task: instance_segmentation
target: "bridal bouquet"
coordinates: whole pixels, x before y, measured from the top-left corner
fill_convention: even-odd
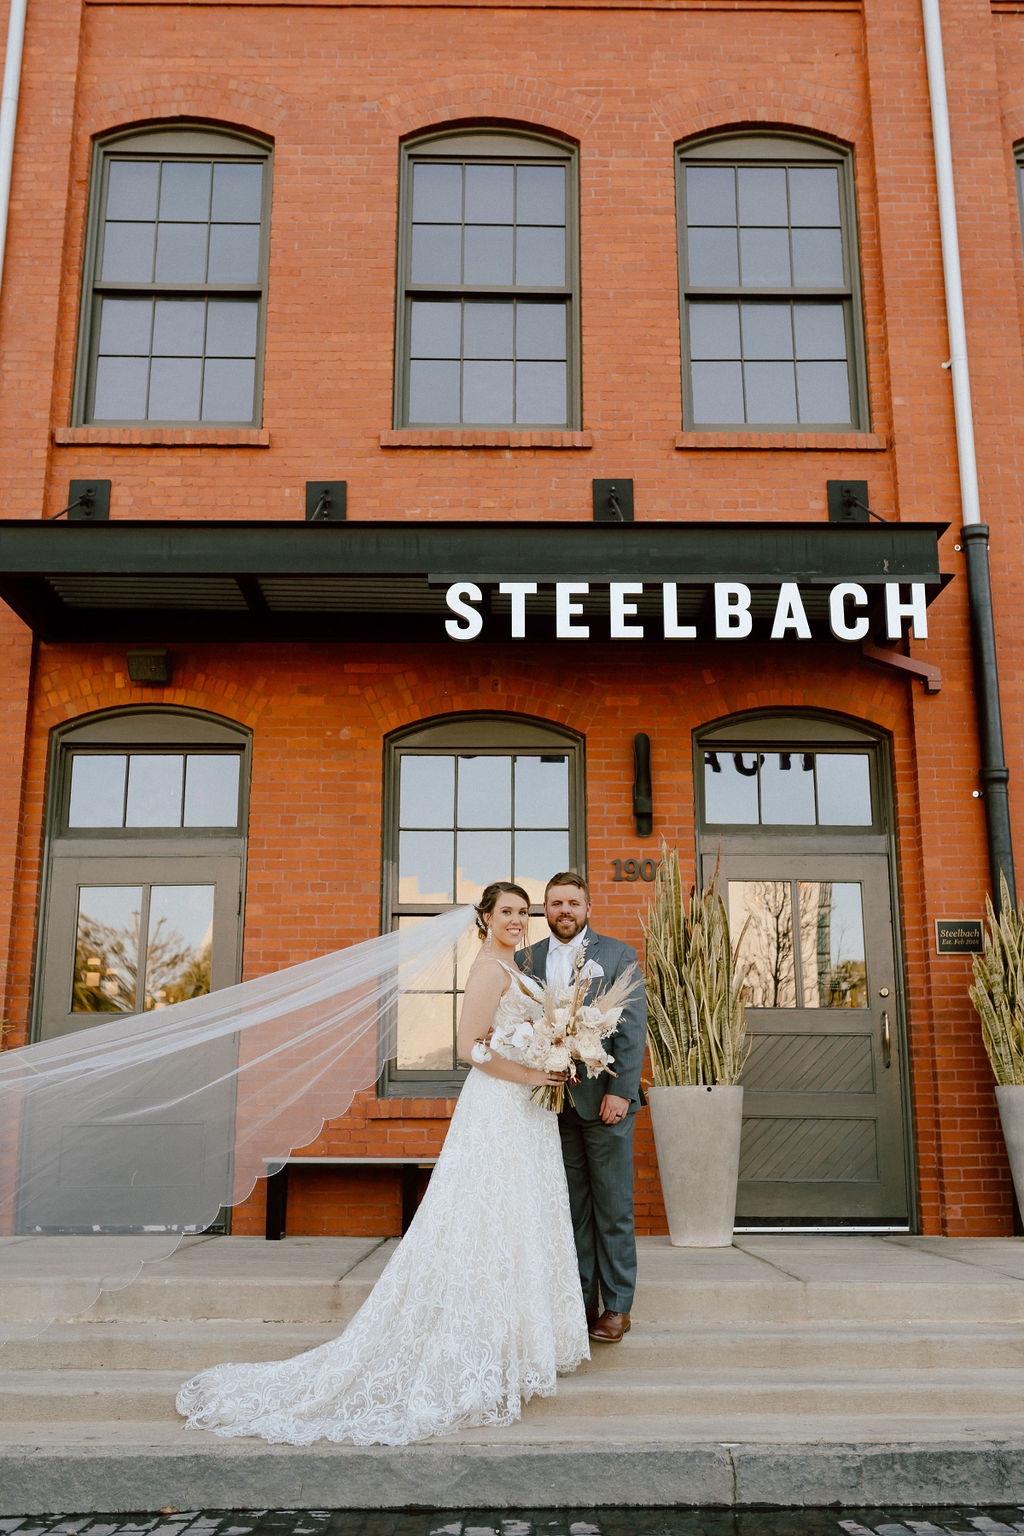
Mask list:
[[[542,1107],[559,1112],[563,1107],[568,1085],[579,1080],[578,1064],[582,1062],[591,1078],[611,1069],[613,1058],[603,1044],[614,1031],[627,1001],[640,983],[639,967],[633,966],[586,1002],[585,997],[592,980],[601,972],[578,951],[574,958],[571,980],[566,987],[553,987],[516,968],[506,967],[512,979],[512,995],[501,1019],[487,1042],[476,1042],[471,1057],[478,1062],[490,1059],[488,1045],[515,1050],[522,1063],[546,1071],[568,1073],[566,1083],[538,1085],[531,1095]]]

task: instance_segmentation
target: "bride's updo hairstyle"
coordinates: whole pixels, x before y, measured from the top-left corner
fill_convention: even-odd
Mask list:
[[[492,882],[484,889],[480,901],[475,907],[477,935],[482,942],[486,939],[489,931],[485,918],[493,913],[500,895],[507,893],[519,896],[529,908],[531,901],[529,894],[519,885],[509,882]]]

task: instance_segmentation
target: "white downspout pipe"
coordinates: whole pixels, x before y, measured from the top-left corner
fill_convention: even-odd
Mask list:
[[[0,103],[0,287],[2,287],[4,258],[8,221],[23,47],[27,7],[27,0],[11,0],[5,55],[5,64]]]
[[[1005,877],[1011,902],[1017,903],[1007,788],[1009,772],[1005,762],[989,561],[989,529],[981,516],[956,213],[952,155],[939,0],[921,0],[936,169],[941,248],[945,290],[953,400],[962,510],[962,533],[966,563],[981,765],[979,772],[985,814],[991,888],[997,911],[1001,905],[1000,878]]]
[[[937,181],[940,233],[949,338],[951,351],[949,365],[952,380],[963,524],[981,523],[967,347],[949,122],[939,0],[922,0],[926,57]]]

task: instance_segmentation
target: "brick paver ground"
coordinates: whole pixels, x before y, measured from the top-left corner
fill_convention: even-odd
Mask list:
[[[921,1510],[879,1509],[855,1510],[605,1510],[588,1512],[528,1511],[515,1515],[477,1510],[460,1514],[428,1512],[249,1510],[240,1512],[167,1510],[155,1515],[97,1516],[56,1515],[0,1519],[0,1536],[1024,1536],[1024,1505],[1010,1507]]]

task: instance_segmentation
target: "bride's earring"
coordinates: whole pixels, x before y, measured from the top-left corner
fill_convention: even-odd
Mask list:
[[[490,924],[485,924],[486,930],[486,935],[484,939],[484,947],[490,946],[492,941],[492,932]]]

